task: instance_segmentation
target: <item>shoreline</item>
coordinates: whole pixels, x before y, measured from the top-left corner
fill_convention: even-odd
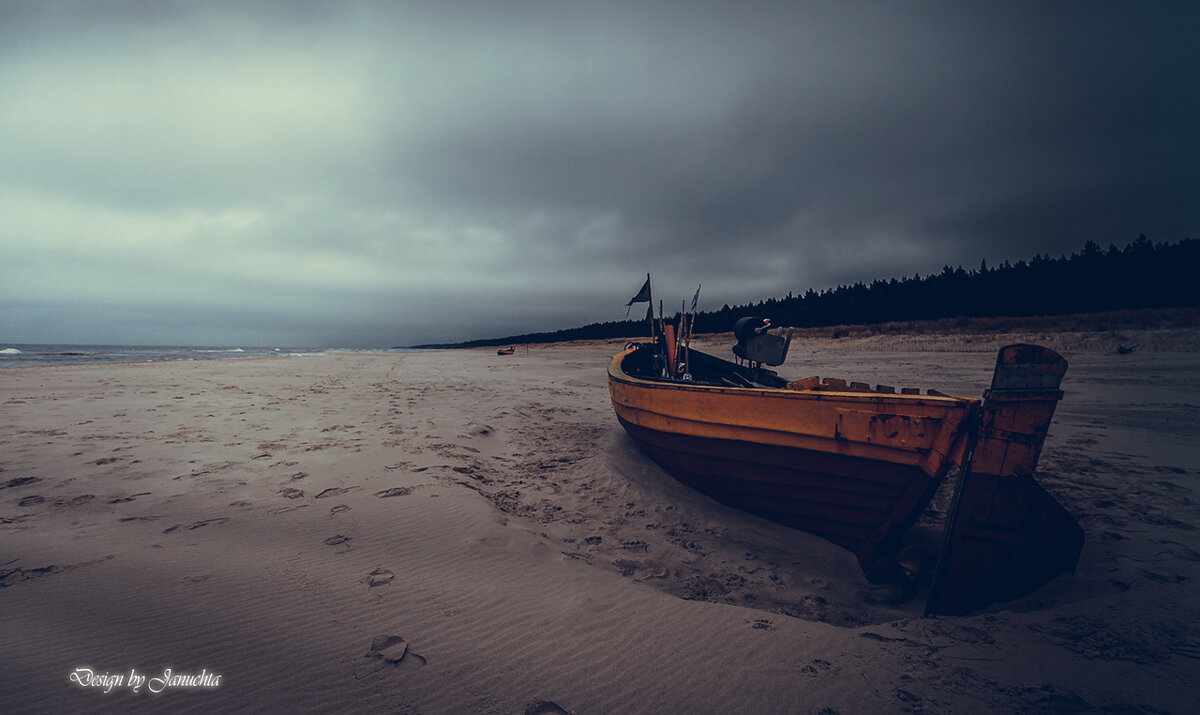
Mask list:
[[[1129,348],[1135,350],[1200,352],[1200,307],[1175,308],[1130,310],[1056,316],[945,319],[858,325],[841,325],[810,328],[792,328],[794,340],[811,346],[849,350],[893,350],[900,342],[917,351],[993,350],[1011,342],[1035,342],[1057,349]],[[236,360],[340,354],[393,354],[450,350],[493,350],[501,344],[517,346],[517,351],[602,347],[618,348],[628,342],[648,340],[646,335],[628,337],[516,344],[507,339],[488,339],[489,344],[461,348],[462,343],[437,347],[325,348],[231,348],[224,346],[137,346],[57,344],[15,344],[20,347],[63,347],[98,349],[110,352],[145,350],[152,354],[183,350],[199,353],[225,353],[263,351],[257,355],[221,357],[164,357],[140,360],[66,361],[44,365],[10,364],[20,353],[8,353],[0,361],[0,369],[96,364],[100,365],[209,360]],[[735,342],[732,332],[697,334],[692,342],[703,349],[722,351]]]
[[[1117,333],[1127,331],[1200,329],[1200,306],[1136,309],[1057,315],[1002,317],[970,317],[900,321],[871,324],[847,324],[817,327],[793,327],[795,337],[810,339],[828,338],[836,340],[878,336],[961,336],[995,334]],[[524,347],[567,345],[617,344],[629,340],[645,340],[647,335],[640,333],[633,337],[587,339],[546,342],[522,342],[511,337],[491,338],[432,346],[419,346],[414,349],[485,349],[513,345]],[[712,342],[728,338],[732,343],[732,332],[696,334],[694,340]]]

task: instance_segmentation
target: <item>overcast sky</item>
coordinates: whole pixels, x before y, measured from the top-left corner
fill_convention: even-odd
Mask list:
[[[1158,243],[1200,235],[1200,2],[678,2],[246,0],[0,0],[0,342],[373,347],[500,336],[625,318],[625,304],[651,272],[655,294],[673,310],[703,282],[702,310],[852,282],[1076,251],[1088,240],[1123,246],[1142,232]]]

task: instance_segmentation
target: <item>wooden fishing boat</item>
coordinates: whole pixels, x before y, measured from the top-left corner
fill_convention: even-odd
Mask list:
[[[502,356],[513,355],[515,351],[513,347],[507,348],[501,348],[497,350],[497,355]]]
[[[650,344],[632,344],[612,358],[608,370],[611,403],[622,426],[647,455],[678,480],[724,503],[823,537],[852,551],[867,575],[882,561],[895,558],[905,535],[925,509],[950,467],[960,466],[954,502],[926,609],[931,613],[962,613],[1030,592],[1064,571],[1073,570],[1082,547],[1083,533],[1073,518],[1031,478],[1057,401],[1067,362],[1051,350],[1031,345],[1012,345],[1000,350],[991,389],[981,399],[814,377],[790,382],[762,365],[782,365],[791,338],[770,334],[765,321],[740,321],[734,353],[748,361],[741,365],[675,344],[670,330]]]

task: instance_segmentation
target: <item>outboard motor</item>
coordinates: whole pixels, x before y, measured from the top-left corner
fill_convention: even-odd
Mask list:
[[[732,349],[735,355],[749,362],[777,366],[785,361],[791,338],[791,330],[788,331],[786,338],[769,333],[771,326],[769,318],[745,317],[735,323],[734,333],[737,343]]]

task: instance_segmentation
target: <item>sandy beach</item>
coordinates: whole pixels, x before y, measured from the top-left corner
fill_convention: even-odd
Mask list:
[[[850,553],[822,540],[716,504],[672,480],[638,451],[620,428],[609,404],[604,367],[620,342],[529,347],[502,358],[494,349],[0,369],[0,710],[7,712],[208,712],[591,713],[1192,712],[1200,689],[1200,439],[1200,330],[1191,329],[1021,335],[883,336],[794,342],[783,375],[820,375],[978,396],[989,383],[996,347],[1029,339],[1059,350],[1071,363],[1040,465],[1041,482],[1081,522],[1087,539],[1078,569],[1025,598],[964,617],[922,618],[923,598],[881,604]],[[726,356],[729,345],[716,341],[705,349]]]

